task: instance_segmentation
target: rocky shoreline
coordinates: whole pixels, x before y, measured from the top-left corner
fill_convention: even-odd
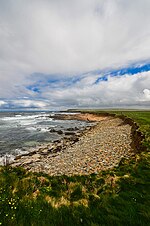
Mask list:
[[[16,157],[15,162],[10,165],[14,167],[17,166],[21,166],[30,171],[35,172],[42,172],[46,173],[50,175],[66,175],[85,174],[98,173],[99,171],[109,169],[119,164],[120,161],[123,157],[128,158],[133,155],[133,151],[131,145],[132,141],[131,136],[131,125],[123,123],[122,119],[109,116],[105,117],[92,115],[93,114],[78,114],[70,116],[72,119],[68,119],[68,116],[69,115],[61,115],[57,118],[65,120],[77,119],[80,120],[96,121],[97,123],[94,127],[89,127],[84,131],[80,132],[68,131],[68,135],[59,140],[47,145],[42,146],[26,155],[18,156]]]

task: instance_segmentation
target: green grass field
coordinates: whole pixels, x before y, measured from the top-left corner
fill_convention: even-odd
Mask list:
[[[150,225],[150,157],[149,153],[150,131],[150,111],[135,111],[125,111],[121,112],[117,111],[117,115],[123,114],[135,120],[141,128],[139,128],[145,135],[145,140],[143,144],[148,149],[143,152],[135,155],[132,159],[122,159],[118,166],[111,170],[101,172],[98,174],[92,174],[88,176],[74,176],[70,177],[66,176],[54,177],[44,174],[30,173],[21,168],[1,167],[0,172],[0,225],[13,226],[51,226],[77,226],[77,225],[92,226],[106,225],[113,226],[120,226],[125,225],[130,226],[146,226]],[[96,113],[100,113],[97,109]]]

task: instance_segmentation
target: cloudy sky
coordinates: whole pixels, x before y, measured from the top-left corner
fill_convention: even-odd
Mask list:
[[[150,108],[150,4],[150,0],[43,0],[0,0],[0,109],[49,109],[47,110],[74,108],[104,108],[111,107]]]

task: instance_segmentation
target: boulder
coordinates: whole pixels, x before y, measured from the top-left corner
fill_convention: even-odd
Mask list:
[[[54,128],[52,128],[48,131],[52,133],[57,132]]]
[[[58,130],[57,132],[59,135],[63,134],[63,131],[62,130]]]

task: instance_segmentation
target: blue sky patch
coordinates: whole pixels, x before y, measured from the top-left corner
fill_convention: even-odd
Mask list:
[[[108,80],[107,76],[102,77],[98,78],[95,82],[95,84],[97,84],[102,81],[108,81]]]
[[[150,71],[150,64],[144,64],[146,65],[136,66],[134,65],[132,66],[120,69],[118,69],[110,71],[104,72],[104,75],[96,80],[95,83],[96,84],[97,84],[102,81],[106,81],[108,80],[108,76],[113,77],[118,76],[122,76],[127,74],[129,75],[133,75],[139,73],[146,72]]]
[[[40,93],[40,91],[39,87],[38,87],[35,85],[31,85],[26,87],[27,89],[36,93]]]
[[[139,73],[150,71],[150,64],[145,64],[147,65],[143,65],[138,67],[133,67],[135,66],[132,67],[124,68],[120,70],[116,70],[111,73],[111,75],[115,75],[113,76],[119,75],[123,75],[128,74],[133,75]]]
[[[133,75],[139,73],[150,71],[150,64],[148,63],[138,66],[140,65],[134,65],[127,67],[117,69],[113,70],[97,70],[90,72],[85,73],[71,77],[65,77],[65,75],[62,75],[62,78],[58,78],[57,76],[59,75],[47,75],[38,73],[34,73],[30,78],[30,80],[32,76],[34,82],[35,83],[26,87],[27,89],[34,92],[35,93],[39,94],[42,92],[41,89],[47,87],[55,89],[62,88],[72,87],[73,86],[89,75],[91,76],[91,75],[95,76],[98,75],[101,77],[98,77],[94,83],[95,84],[97,84],[101,82],[106,82],[108,81],[108,77],[123,76],[127,74],[129,75]]]

